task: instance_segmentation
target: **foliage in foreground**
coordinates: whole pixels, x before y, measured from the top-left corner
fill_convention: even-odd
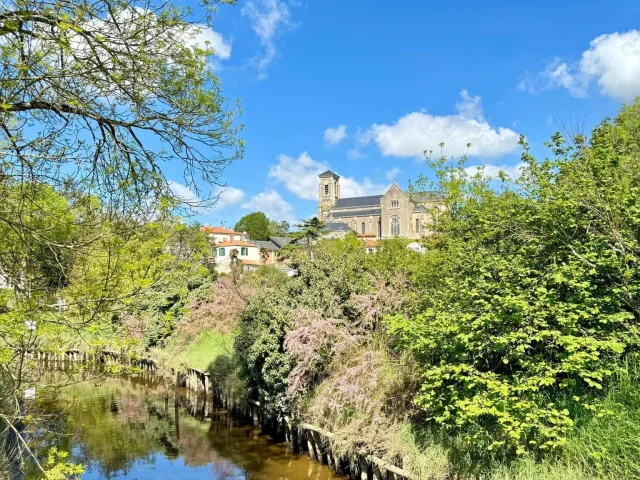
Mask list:
[[[378,254],[364,255],[350,239],[319,244],[313,258],[292,257],[299,274],[271,292],[251,299],[243,313],[235,350],[252,396],[259,396],[271,413],[282,415],[291,411],[338,433],[335,442],[344,452],[367,448],[427,478],[467,477],[528,479],[535,478],[630,478],[640,473],[635,462],[640,410],[637,369],[627,367],[637,349],[640,282],[640,155],[640,103],[625,107],[617,118],[598,125],[589,140],[579,136],[572,147],[558,134],[549,145],[555,157],[539,163],[531,157],[523,140],[523,174],[517,181],[466,176],[463,158],[458,164],[447,159],[429,160],[447,202],[447,211],[440,216],[437,235],[425,241],[426,254],[412,257],[399,242],[387,242]],[[403,298],[380,309],[387,332],[377,316],[368,314],[382,303],[373,296],[389,287]],[[414,186],[417,191],[426,190],[431,182],[424,178]],[[392,403],[408,393],[414,401]],[[397,389],[389,379],[406,378]],[[402,365],[414,365],[404,378]]]
[[[215,53],[200,31],[209,28],[215,5],[231,0],[202,1],[202,19],[190,8],[176,4],[141,0],[80,2],[71,0],[9,0],[1,5],[0,75],[3,83],[0,117],[0,236],[0,276],[11,292],[2,295],[0,314],[0,382],[5,387],[0,400],[0,413],[10,426],[19,425],[25,415],[19,406],[25,389],[38,384],[39,370],[26,354],[31,350],[46,349],[57,354],[65,348],[71,331],[82,342],[80,332],[98,337],[101,330],[116,330],[121,326],[115,316],[142,292],[156,288],[168,266],[184,259],[165,248],[175,225],[164,223],[169,213],[186,200],[175,195],[161,170],[167,160],[183,169],[183,181],[190,186],[209,184],[212,190],[197,196],[211,203],[225,167],[242,156],[243,143],[239,136],[238,111],[228,107],[210,60]],[[151,343],[162,340],[165,325],[159,325]],[[55,456],[50,472],[66,468]]]

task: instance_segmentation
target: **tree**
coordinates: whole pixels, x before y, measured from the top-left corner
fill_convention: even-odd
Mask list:
[[[68,0],[9,0],[0,7],[0,198],[0,230],[10,242],[0,247],[0,267],[4,279],[13,287],[11,300],[0,322],[0,370],[3,394],[17,400],[26,388],[38,381],[26,352],[41,344],[52,350],[61,348],[61,329],[91,328],[110,318],[110,312],[156,284],[176,259],[170,251],[186,244],[180,240],[168,246],[163,224],[170,212],[186,204],[212,204],[225,167],[243,155],[242,126],[237,123],[238,110],[229,108],[211,66],[211,57],[216,54],[210,44],[200,41],[201,30],[210,27],[214,5],[232,0],[204,1],[205,18],[196,18],[193,11],[167,2],[98,0],[90,3]],[[167,161],[182,164],[185,182],[202,201],[187,201],[174,195],[160,167]],[[10,426],[24,414],[20,409],[0,411],[1,418]],[[70,306],[66,312],[52,311],[51,302],[63,294]],[[208,185],[210,192],[202,191],[198,185]],[[16,400],[0,404],[21,405]]]
[[[286,236],[289,232],[290,226],[288,222],[284,221],[279,222],[274,220],[269,220],[270,235],[276,237],[282,237]]]
[[[268,240],[271,233],[269,220],[265,214],[261,212],[253,212],[242,217],[235,225],[234,230],[240,232],[246,232],[251,240]]]
[[[312,252],[313,244],[325,233],[325,223],[316,217],[306,220],[302,220],[302,223],[295,226],[300,230],[295,233],[294,237],[296,241],[304,239],[306,240],[306,247],[309,253],[310,259],[312,256]]]
[[[230,268],[234,286],[237,286],[239,278],[242,274],[244,265],[239,257],[239,251],[236,249],[232,249],[229,254],[230,260]]]

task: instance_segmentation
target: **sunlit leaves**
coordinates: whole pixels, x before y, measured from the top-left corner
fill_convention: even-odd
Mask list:
[[[472,449],[519,455],[531,450],[541,452],[562,448],[579,412],[600,412],[599,394],[619,367],[622,355],[639,347],[636,322],[640,315],[640,231],[638,142],[640,103],[624,108],[614,121],[605,121],[594,130],[589,144],[580,138],[573,146],[557,133],[548,144],[556,158],[538,163],[530,155],[523,139],[523,161],[527,166],[517,183],[501,181],[496,184],[477,176],[468,178],[461,163],[444,158],[429,160],[448,205],[439,225],[438,239],[427,254],[440,262],[433,269],[444,280],[425,291],[423,310],[411,319],[389,318],[392,333],[397,334],[400,347],[411,349],[423,365],[422,386],[416,401],[431,421],[462,434]],[[422,178],[416,188],[429,182]]]

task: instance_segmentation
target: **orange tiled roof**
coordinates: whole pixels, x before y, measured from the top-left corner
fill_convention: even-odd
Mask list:
[[[233,240],[231,241],[224,241],[216,244],[217,247],[229,247],[233,246],[250,247],[254,247],[258,248],[256,244],[241,240]]]
[[[377,240],[370,240],[366,239],[365,242],[366,247],[370,247],[369,248],[373,247],[377,247]]]
[[[361,238],[368,238],[366,237],[372,238],[376,238],[377,236],[377,234],[375,233],[366,233],[364,234],[358,234],[357,236]]]
[[[252,260],[242,260],[242,263],[246,265],[260,265],[262,264],[258,261]]]
[[[224,227],[220,227],[204,226],[205,227],[201,227],[201,232],[205,233],[224,234],[232,234],[241,235],[241,233],[228,229]]]

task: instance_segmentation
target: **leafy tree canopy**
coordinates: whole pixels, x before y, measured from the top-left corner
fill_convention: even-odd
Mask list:
[[[0,210],[0,276],[11,289],[0,318],[0,382],[6,398],[16,398],[37,381],[37,367],[27,360],[27,352],[40,347],[59,352],[64,346],[63,329],[95,329],[108,322],[114,312],[141,293],[156,287],[168,271],[177,271],[186,258],[198,262],[206,242],[194,232],[181,228],[170,214],[184,202],[173,194],[161,169],[167,161],[181,164],[185,184],[197,191],[197,185],[210,185],[211,192],[197,192],[203,203],[211,203],[225,167],[243,154],[237,108],[229,107],[212,67],[213,47],[199,40],[201,30],[209,28],[216,5],[231,0],[203,0],[200,19],[191,9],[166,2],[139,0],[81,2],[69,0],[9,0],[0,6],[0,196],[3,200]],[[18,401],[1,402],[12,407],[0,413],[9,425],[21,414]],[[58,299],[66,301],[67,309],[53,309]]]
[[[235,225],[234,230],[240,232],[246,232],[251,240],[268,240],[270,235],[272,234],[270,221],[264,213],[260,212],[253,212],[242,217]]]

